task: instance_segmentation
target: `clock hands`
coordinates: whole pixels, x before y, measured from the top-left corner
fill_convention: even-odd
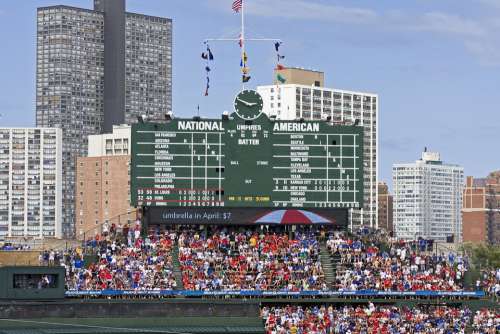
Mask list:
[[[243,100],[237,97],[236,99],[246,105],[251,107],[252,106],[257,105],[257,103],[251,103]]]

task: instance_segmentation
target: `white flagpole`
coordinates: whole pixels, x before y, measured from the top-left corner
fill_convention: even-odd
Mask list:
[[[247,0],[242,0],[241,7],[241,38],[242,48],[241,59],[243,67],[241,70],[243,70],[244,67],[245,69],[245,61],[244,57],[245,53],[245,44],[244,25],[244,11],[245,1]],[[245,84],[241,78],[242,82],[242,90],[246,89],[245,88]],[[241,77],[242,78],[243,78],[243,71]]]
[[[205,44],[210,41],[236,41],[241,42],[241,62],[243,62],[245,51],[246,41],[250,41],[265,42],[270,41],[277,42],[281,42],[281,39],[277,38],[251,38],[245,39],[244,12],[244,8],[246,0],[241,0],[241,27],[240,36],[237,38],[208,38],[204,39]],[[240,68],[241,72],[242,72],[240,77],[242,81],[242,90],[246,89],[245,88],[245,84],[242,79],[243,77],[243,68]]]

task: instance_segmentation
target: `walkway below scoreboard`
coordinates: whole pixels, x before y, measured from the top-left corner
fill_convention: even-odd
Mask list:
[[[270,120],[264,113],[252,121],[245,120],[233,114],[226,120],[189,120],[175,119],[161,123],[140,123],[132,125],[131,201],[134,206],[163,207],[227,207],[242,208],[246,207],[277,208],[355,208],[363,206],[363,128],[358,126],[332,125],[326,122],[291,122]]]

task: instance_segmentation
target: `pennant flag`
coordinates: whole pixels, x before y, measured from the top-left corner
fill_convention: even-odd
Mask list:
[[[240,67],[246,67],[246,66],[248,59],[246,52],[243,52],[242,59],[240,61]]]
[[[275,45],[275,48],[276,52],[279,52],[279,48],[282,43],[281,42],[277,42],[273,45]]]
[[[232,5],[232,10],[236,12],[236,13],[240,13],[238,12],[242,9],[243,1],[244,0],[235,0]]]
[[[208,59],[208,55],[204,52],[202,52],[201,57],[203,59],[207,60]]]
[[[249,76],[243,75],[242,78],[242,82],[244,83],[248,82],[251,78],[251,76]]]
[[[277,64],[276,70],[282,70],[286,69],[286,67],[280,64]]]
[[[283,84],[284,82],[285,84],[286,80],[282,75],[278,73],[276,78],[277,78],[278,81]]]

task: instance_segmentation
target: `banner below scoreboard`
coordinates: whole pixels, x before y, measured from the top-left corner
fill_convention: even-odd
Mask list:
[[[341,228],[346,228],[348,215],[347,209],[281,209],[259,208],[173,208],[151,207],[146,210],[147,225],[208,225],[212,224],[217,225],[335,225]]]
[[[174,119],[159,123],[136,123],[132,127],[131,186],[131,203],[135,206],[158,207],[221,207],[302,208],[316,208],[345,209],[363,207],[363,127],[353,125],[333,125],[324,121],[310,121],[300,122],[271,120],[264,114],[250,121],[233,114],[226,119]]]

